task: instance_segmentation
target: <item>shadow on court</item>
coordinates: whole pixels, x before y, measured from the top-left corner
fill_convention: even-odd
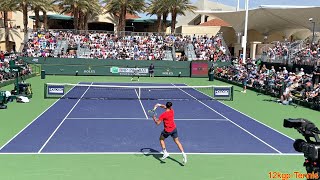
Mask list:
[[[143,155],[149,157],[147,156],[151,156],[160,162],[161,164],[165,164],[166,162],[162,160],[161,161],[162,154],[158,151],[151,148],[142,148],[140,151]],[[171,160],[177,163],[181,166],[184,166],[184,164],[173,158],[169,156],[167,159]]]

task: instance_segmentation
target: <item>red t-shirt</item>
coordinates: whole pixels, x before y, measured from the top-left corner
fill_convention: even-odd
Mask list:
[[[160,121],[163,121],[164,125],[164,130],[167,132],[172,132],[176,127],[174,120],[174,111],[172,108],[170,111],[166,111],[161,114],[159,118]]]

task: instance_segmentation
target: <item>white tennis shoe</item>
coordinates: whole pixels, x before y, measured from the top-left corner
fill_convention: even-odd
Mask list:
[[[159,159],[164,160],[168,157],[169,157],[169,153],[167,152],[163,152],[163,157]]]
[[[184,152],[183,154],[183,164],[186,164],[187,162],[187,156]]]

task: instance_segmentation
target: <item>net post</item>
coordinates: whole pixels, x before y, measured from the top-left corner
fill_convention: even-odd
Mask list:
[[[47,93],[46,95],[47,89],[47,85],[48,84],[44,83],[44,99],[48,98],[47,97]]]
[[[214,90],[215,86],[211,86],[211,91],[212,89],[211,95],[213,100],[215,100]]]
[[[231,99],[229,100],[233,101],[234,91],[234,86],[231,86]]]

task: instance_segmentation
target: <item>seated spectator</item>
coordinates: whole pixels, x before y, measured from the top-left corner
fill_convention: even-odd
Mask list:
[[[223,39],[219,36],[214,36],[210,37],[206,36],[199,36],[191,38],[190,36],[179,36],[167,35],[163,36],[150,34],[146,36],[133,36],[129,35],[123,37],[107,33],[101,33],[91,32],[84,34],[68,31],[34,31],[30,36],[28,41],[25,45],[23,52],[23,55],[29,57],[48,57],[71,58],[76,57],[75,53],[71,53],[75,47],[78,52],[77,58],[102,59],[115,59],[138,60],[163,60],[166,51],[171,51],[174,46],[176,50],[182,51],[191,43],[197,58],[192,60],[230,61],[230,54],[223,45]],[[185,55],[182,59],[179,55],[178,60],[185,60]],[[67,42],[67,45],[62,45],[63,42]]]
[[[277,71],[272,66],[270,71],[264,64],[259,70],[259,66],[249,68],[243,65],[234,65],[236,66],[221,67],[217,68],[215,72],[215,76],[228,80],[237,82],[243,86],[243,93],[245,93],[247,86],[251,87],[255,89],[259,89],[272,94],[279,97],[279,103],[286,105],[291,104],[294,98],[302,100],[313,104],[314,105],[320,106],[320,99],[319,95],[320,87],[320,83],[317,84],[313,83],[313,79],[312,75],[305,73],[303,68],[296,74],[293,72],[286,72],[286,68],[282,68]]]

